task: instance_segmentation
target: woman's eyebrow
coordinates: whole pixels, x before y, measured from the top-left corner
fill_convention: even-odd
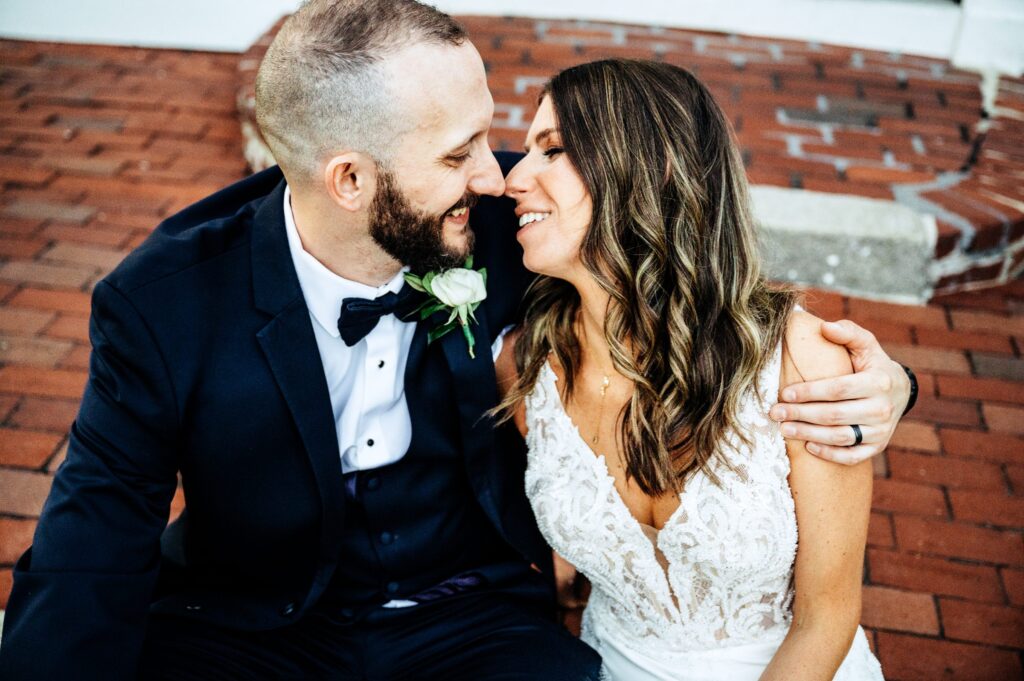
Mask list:
[[[539,144],[543,141],[548,137],[552,135],[558,133],[557,128],[546,128],[538,133],[535,137],[535,144]],[[528,143],[523,147],[527,153],[530,151],[530,146]]]

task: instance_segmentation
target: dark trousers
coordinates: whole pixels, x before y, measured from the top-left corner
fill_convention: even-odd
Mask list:
[[[376,608],[359,621],[344,625],[316,612],[285,628],[259,632],[240,632],[182,618],[151,617],[139,678],[172,681],[269,680],[306,679],[379,681],[402,680],[589,681],[598,679],[600,659],[596,652],[519,599],[489,592],[460,595],[405,609]]]

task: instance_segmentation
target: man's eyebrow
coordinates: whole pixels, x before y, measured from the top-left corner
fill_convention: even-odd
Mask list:
[[[558,128],[547,128],[541,131],[535,136],[534,140],[536,144],[540,144],[550,136],[558,133]],[[530,145],[528,141],[524,148],[527,153],[530,151]]]
[[[459,144],[452,147],[446,152],[446,156],[452,155],[458,150],[469,145],[480,136],[486,134],[488,130],[479,130]]]

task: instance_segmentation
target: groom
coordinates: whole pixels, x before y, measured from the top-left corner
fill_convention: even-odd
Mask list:
[[[495,428],[482,416],[498,398],[489,347],[510,322],[530,275],[522,267],[511,206],[499,197],[514,156],[496,160],[486,145],[493,107],[480,57],[452,18],[410,0],[311,0],[284,25],[264,60],[257,83],[258,123],[280,166],[240,181],[170,218],[95,289],[90,332],[93,345],[89,383],[31,548],[17,564],[0,654],[0,677],[15,679],[212,679],[594,679],[598,655],[553,623],[552,554],[540,537],[523,491],[524,445],[510,426]],[[448,319],[445,310],[418,324],[404,319],[421,301],[402,276],[460,266],[470,253],[488,272],[487,299],[476,311],[474,358],[457,330],[429,344],[428,334]],[[863,423],[880,449],[896,421],[840,410],[839,422]],[[900,383],[895,401],[876,391],[847,405],[904,406],[907,394]],[[164,529],[179,473],[187,508],[179,520]],[[888,365],[858,374],[862,383],[892,381]]]

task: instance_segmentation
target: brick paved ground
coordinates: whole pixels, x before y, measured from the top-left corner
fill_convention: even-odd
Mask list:
[[[59,464],[86,377],[89,291],[164,216],[245,173],[234,103],[238,55],[0,41],[0,394],[0,606],[7,600],[12,564],[28,544],[53,473]],[[863,620],[890,680],[1019,679],[1024,647],[1024,351],[1024,282],[1017,281],[995,290],[945,297],[926,307],[903,307],[815,292],[810,309],[827,318],[849,317],[874,329],[893,356],[917,368],[923,396],[884,457],[879,458],[867,562]],[[497,95],[516,85],[495,61],[490,76]],[[532,75],[541,79],[551,67],[537,67]],[[471,27],[479,35],[486,29],[476,19]],[[501,144],[507,134],[498,130],[494,143]]]

